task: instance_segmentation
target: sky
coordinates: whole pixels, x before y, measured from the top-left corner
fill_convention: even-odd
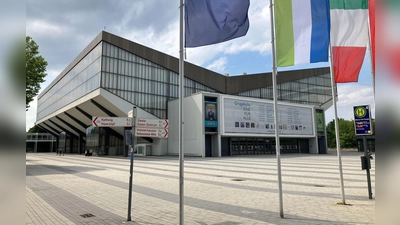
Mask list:
[[[41,91],[50,84],[87,45],[103,30],[179,58],[179,0],[137,0],[133,1],[123,0],[87,0],[83,1],[79,0],[62,1],[58,0],[26,0],[26,35],[31,36],[38,45],[40,54],[48,61],[46,81],[41,84]],[[246,36],[222,43],[208,46],[186,49],[187,61],[206,68],[221,74],[240,75],[245,72],[249,74],[270,72],[272,70],[271,51],[270,9],[268,1],[262,0],[250,0],[249,15],[250,27]],[[338,117],[349,120],[353,119],[352,107],[356,105],[371,105],[372,117],[375,118],[375,108],[372,84],[371,65],[371,60],[368,51],[357,83],[338,84],[338,100],[337,105]],[[34,126],[36,119],[36,112],[37,102],[35,98],[26,114],[26,130]],[[328,67],[329,63],[319,63],[315,64],[308,64],[295,67],[278,68],[278,71],[320,67]],[[333,120],[334,116],[333,107],[326,111],[325,118],[326,123]]]

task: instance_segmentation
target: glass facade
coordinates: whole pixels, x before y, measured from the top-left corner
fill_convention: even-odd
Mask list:
[[[81,97],[100,87],[101,52],[102,54],[102,43],[99,43],[98,45],[67,73],[54,85],[38,99],[37,116],[37,121],[69,104]]]
[[[112,133],[107,131],[106,129],[97,127],[89,126],[86,130],[86,140],[85,151],[89,151],[91,150],[93,151],[95,155],[123,155],[124,153],[124,144],[122,139],[116,136]]]
[[[276,154],[276,146],[274,138],[263,138],[241,137],[236,138],[230,138],[230,147],[232,155],[248,155],[269,154]],[[281,153],[299,153],[298,143],[298,139],[292,138],[280,138]]]
[[[136,105],[159,118],[167,118],[167,108],[168,100],[178,98],[179,94],[179,75],[176,73],[151,62],[108,43],[103,43],[103,53],[101,83],[101,87],[130,102]],[[185,96],[201,91],[214,92],[218,92],[192,80],[185,78],[184,85],[184,92]]]
[[[330,74],[325,74],[317,76],[306,78],[290,82],[284,83],[277,85],[277,89],[278,101],[288,102],[293,103],[301,104],[314,105],[320,106],[332,99],[331,82],[330,78]],[[261,88],[239,93],[237,95],[241,96],[258,98],[265,99],[273,100],[273,90],[272,85],[271,87]]]
[[[32,140],[33,141],[47,141],[47,140],[51,141],[55,141],[56,139],[52,134],[44,133],[26,133],[26,140],[28,141]]]

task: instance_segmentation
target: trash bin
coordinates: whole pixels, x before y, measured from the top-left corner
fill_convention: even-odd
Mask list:
[[[365,155],[361,156],[361,164],[362,170],[371,169],[370,157],[365,157]]]

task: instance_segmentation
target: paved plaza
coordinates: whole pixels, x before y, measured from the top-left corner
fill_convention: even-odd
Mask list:
[[[279,204],[276,159],[276,155],[239,156],[216,158],[202,158],[186,157],[184,166],[185,182],[185,224],[213,225],[266,224],[336,224],[340,225],[355,224],[375,224],[375,199],[369,200],[365,171],[361,170],[360,161],[361,152],[343,152],[342,156],[346,201],[349,205],[340,205],[341,195],[337,155],[333,150],[324,155],[294,154],[285,154],[281,156],[282,166],[284,218],[279,218]],[[179,224],[179,164],[178,157],[135,157],[134,166],[134,180],[132,198],[132,222],[126,222],[127,214],[129,179],[129,159],[121,157],[85,157],[81,155],[72,155],[58,156],[54,153],[26,153],[26,224],[152,224]],[[375,194],[375,160],[373,160],[371,173],[372,189]]]

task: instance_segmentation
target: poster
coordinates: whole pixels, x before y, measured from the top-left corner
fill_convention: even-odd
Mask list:
[[[230,133],[242,133],[265,134],[275,134],[274,121],[274,109],[272,103],[264,103],[224,98],[224,122],[225,134]],[[278,128],[281,134],[290,135],[314,135],[312,119],[312,109],[305,107],[283,105],[279,105],[278,108],[279,124]]]
[[[324,119],[323,115],[324,116],[322,112],[316,112],[316,120],[317,132],[324,132]]]
[[[214,102],[205,101],[205,114],[204,112],[205,118],[205,127],[218,127],[218,123],[217,108],[217,104],[218,103]]]

